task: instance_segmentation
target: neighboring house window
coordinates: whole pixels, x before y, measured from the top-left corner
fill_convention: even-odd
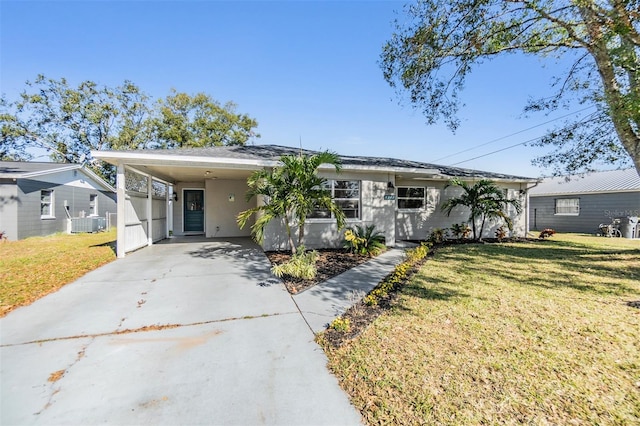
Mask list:
[[[325,183],[323,187],[330,192],[332,198],[338,207],[342,209],[347,219],[360,219],[360,181],[334,180],[330,180]],[[334,217],[329,211],[324,209],[316,209],[307,217],[312,218],[323,218],[328,219]]]
[[[579,198],[569,198],[565,199],[555,199],[555,214],[560,215],[579,215],[580,207],[579,202]]]
[[[90,197],[89,204],[89,214],[90,216],[94,216],[98,215],[97,205],[98,201],[98,195],[96,194],[90,194],[89,199]]]
[[[425,191],[425,187],[418,187],[399,186],[397,189],[397,209],[423,209],[426,204]]]
[[[41,190],[41,218],[50,218],[54,217],[54,197],[53,190]]]

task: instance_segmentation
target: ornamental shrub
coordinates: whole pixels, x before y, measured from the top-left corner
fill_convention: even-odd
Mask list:
[[[306,279],[312,279],[316,277],[317,273],[317,269],[316,264],[318,257],[317,251],[305,251],[305,247],[302,245],[296,249],[296,252],[289,261],[272,267],[271,272],[278,277],[288,275],[295,278]]]
[[[383,234],[375,230],[375,226],[371,225],[364,227],[356,225],[354,228],[349,228],[345,231],[344,242],[344,247],[352,253],[364,256],[377,256],[386,249],[385,243],[385,238]]]
[[[540,232],[539,237],[537,238],[544,239],[553,236],[556,232],[556,231],[550,228],[547,228]]]
[[[404,261],[395,267],[393,272],[390,274],[382,281],[363,299],[365,304],[372,306],[378,305],[379,301],[387,296],[390,291],[391,291],[405,280],[415,265],[427,256],[429,248],[428,244],[423,244],[413,249],[407,250]]]
[[[446,238],[448,233],[447,229],[441,228],[434,228],[429,235],[427,239],[430,242],[434,244],[443,243]]]
[[[450,229],[451,232],[455,239],[463,239],[468,238],[471,232],[471,228],[465,223],[461,223],[457,224],[453,224]]]
[[[349,331],[351,326],[350,321],[348,318],[338,317],[332,321],[329,327],[337,331],[345,332]]]

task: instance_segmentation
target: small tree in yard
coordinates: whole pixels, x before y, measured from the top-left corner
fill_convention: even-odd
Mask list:
[[[327,179],[318,176],[317,172],[320,165],[325,164],[333,165],[337,173],[341,168],[340,160],[337,154],[326,151],[312,155],[287,155],[280,158],[282,165],[269,170],[262,170],[254,172],[248,179],[249,190],[247,194],[247,201],[258,195],[265,197],[265,204],[241,212],[237,217],[237,222],[240,228],[244,227],[251,216],[255,214],[257,218],[251,228],[252,234],[257,242],[262,243],[264,239],[264,230],[267,224],[275,219],[281,219],[285,227],[292,255],[296,253],[296,244],[293,238],[293,230],[297,224],[298,232],[298,238],[297,245],[302,245],[304,237],[304,227],[307,218],[315,209],[326,209],[332,213],[340,229],[344,226],[345,215],[332,199],[330,192],[323,187]]]
[[[458,186],[462,188],[464,192],[458,197],[446,200],[441,206],[442,211],[446,212],[448,216],[454,208],[461,206],[469,208],[470,212],[469,220],[472,226],[473,240],[481,239],[485,224],[487,219],[503,219],[510,231],[514,227],[511,219],[504,211],[508,205],[512,205],[519,214],[521,211],[521,203],[517,200],[513,200],[507,199],[503,191],[498,187],[492,181],[484,179],[479,181],[472,186],[456,178],[451,180],[445,188],[449,186]],[[479,234],[477,231],[477,221],[481,220]]]

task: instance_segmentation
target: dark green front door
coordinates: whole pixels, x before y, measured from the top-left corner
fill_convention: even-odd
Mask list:
[[[184,190],[183,196],[184,204],[184,232],[204,232],[204,190]]]

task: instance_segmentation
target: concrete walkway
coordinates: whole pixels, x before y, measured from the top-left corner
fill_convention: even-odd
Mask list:
[[[0,319],[0,421],[1,425],[106,424],[355,425],[361,418],[326,367],[327,359],[308,328],[317,332],[346,308],[353,289],[369,290],[392,269],[402,251],[395,250],[293,298],[286,291],[283,284],[269,273],[270,264],[261,249],[247,239],[213,240],[191,238],[148,247],[96,270],[56,292]]]
[[[373,259],[342,274],[313,287],[306,291],[296,295],[293,298],[313,332],[317,333],[325,330],[329,323],[342,314],[356,301],[360,299],[370,291],[404,259],[404,250],[399,248],[389,250]]]

